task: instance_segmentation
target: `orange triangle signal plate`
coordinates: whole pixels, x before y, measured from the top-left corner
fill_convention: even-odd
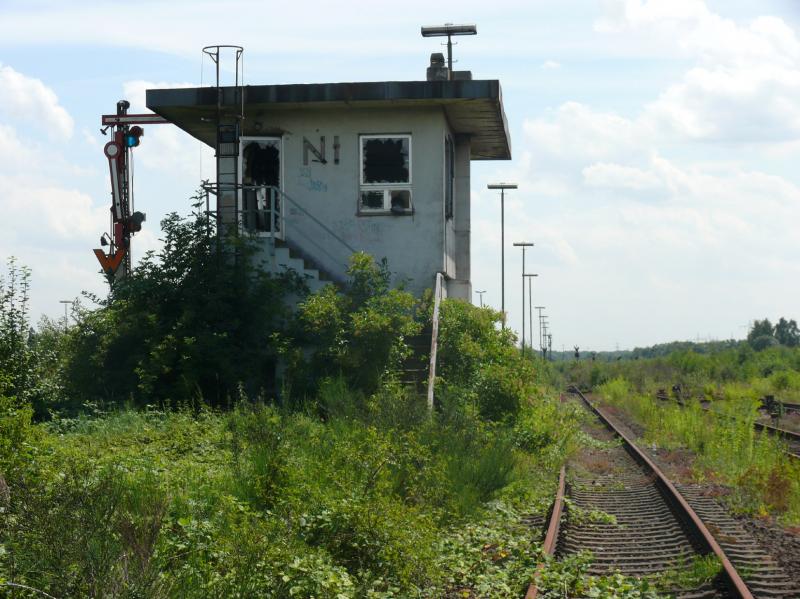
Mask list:
[[[119,267],[125,254],[125,249],[120,247],[115,254],[106,255],[102,249],[94,249],[94,252],[100,264],[103,271],[107,274],[114,274]]]

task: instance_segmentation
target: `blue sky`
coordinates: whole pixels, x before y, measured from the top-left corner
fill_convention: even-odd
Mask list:
[[[245,82],[276,83],[421,79],[436,41],[419,37],[420,25],[454,22],[477,22],[479,36],[461,39],[455,50],[459,68],[472,70],[476,78],[500,78],[512,139],[513,161],[473,163],[473,282],[490,304],[499,306],[499,200],[485,183],[506,178],[521,185],[507,200],[507,301],[512,327],[520,327],[519,255],[510,242],[530,239],[537,244],[528,257],[537,278],[534,301],[547,307],[556,346],[610,349],[679,339],[740,337],[752,318],[800,317],[795,299],[800,291],[800,254],[796,231],[800,216],[800,7],[794,0],[593,0],[403,3],[352,2],[345,5],[319,2],[65,2],[0,0],[0,237],[0,258],[14,255],[33,269],[33,305],[35,314],[59,315],[59,300],[104,290],[91,249],[107,226],[108,181],[98,120],[121,96],[141,105],[146,87],[197,84],[211,80],[210,64],[201,60],[202,45],[233,42],[245,47]],[[136,206],[148,214],[145,232],[136,238],[135,253],[158,245],[158,221],[169,210],[185,211],[201,176],[211,175],[211,154],[173,127],[148,127],[136,157]]]

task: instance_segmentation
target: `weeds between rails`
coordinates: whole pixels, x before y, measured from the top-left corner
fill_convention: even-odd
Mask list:
[[[752,424],[756,430],[765,432],[771,435],[779,438],[786,442],[787,446],[786,453],[795,459],[800,459],[800,434],[786,429],[756,421]],[[687,407],[687,402],[681,398],[671,397],[661,390],[656,394],[656,398],[661,401],[672,401],[683,408]],[[708,403],[700,399],[700,404],[703,409],[716,415],[725,418],[732,418],[730,416],[713,411]],[[781,402],[782,409],[794,409],[795,404],[788,404]]]

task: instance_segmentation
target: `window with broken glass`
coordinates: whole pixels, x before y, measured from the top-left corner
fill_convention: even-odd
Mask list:
[[[261,138],[253,139],[243,138],[241,169],[242,169],[242,220],[245,230],[262,233],[280,231],[280,198],[278,194],[281,185],[280,176],[281,171],[280,160],[281,138]]]
[[[412,212],[411,193],[411,135],[361,135],[360,142],[361,174],[360,179],[359,211],[364,213],[389,212],[396,214],[407,214]]]

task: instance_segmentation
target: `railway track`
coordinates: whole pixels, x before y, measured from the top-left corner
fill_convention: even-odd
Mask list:
[[[779,438],[785,442],[787,446],[786,452],[791,456],[800,460],[800,433],[760,422],[754,422],[754,428]],[[686,402],[680,399],[674,398],[664,394],[660,393],[656,395],[657,399],[664,401],[673,401],[682,407],[686,407]],[[800,405],[783,402],[781,402],[784,409],[789,410],[800,409]],[[701,402],[702,408],[707,411],[711,411],[711,407]],[[717,414],[718,416],[726,417],[725,415]]]
[[[600,420],[605,428],[591,429],[595,442],[566,471],[562,470],[558,496],[555,501],[545,542],[545,551],[562,557],[589,550],[594,557],[588,574],[599,575],[617,571],[630,576],[647,576],[661,583],[671,595],[684,599],[721,597],[740,598],[763,597],[800,598],[800,591],[792,580],[769,555],[755,547],[755,542],[714,500],[704,496],[702,490],[688,487],[679,490],[607,415],[576,390],[572,390]],[[722,566],[720,574],[712,580],[680,581],[679,573],[709,559],[703,556],[714,556]],[[525,599],[534,599],[539,594],[532,584]],[[567,518],[561,519],[561,509],[566,508]],[[736,569],[743,568],[744,576]]]

